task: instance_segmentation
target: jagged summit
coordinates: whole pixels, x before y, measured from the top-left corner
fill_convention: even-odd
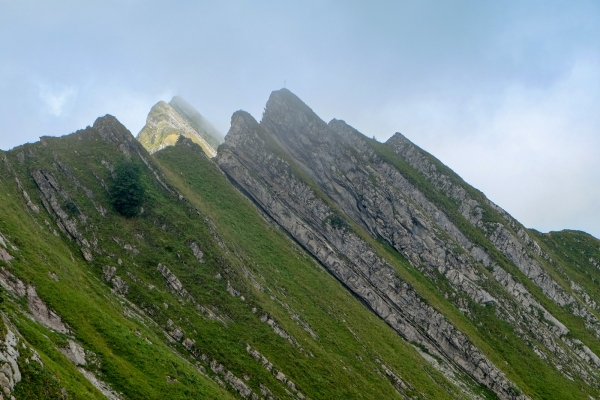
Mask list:
[[[345,138],[349,138],[353,136],[358,136],[362,138],[365,136],[356,129],[343,120],[341,120],[334,118],[327,124],[331,129],[339,135]]]
[[[109,114],[105,115],[105,116],[97,118],[92,127],[98,130],[102,138],[107,141],[112,141],[116,142],[124,140],[131,141],[132,136],[129,130],[115,117]]]
[[[290,127],[296,124],[308,123],[321,125],[321,128],[327,124],[319,118],[316,113],[297,96],[288,89],[284,88],[272,92],[267,102],[261,123],[261,125],[279,124],[284,122]]]
[[[222,136],[203,116],[181,97],[175,95],[169,104],[162,100],[153,106],[148,115],[146,124],[137,136],[138,141],[151,153],[158,151],[168,146],[172,146],[176,143],[179,136],[184,136],[199,144],[209,157],[214,157],[216,154],[216,149],[223,140]]]
[[[272,92],[265,106],[266,112],[270,110],[275,111],[279,110],[280,111],[290,110],[294,108],[302,109],[303,111],[308,112],[314,113],[310,107],[304,103],[301,99],[287,88],[281,88],[283,89],[276,90]]]
[[[248,133],[254,131],[259,128],[259,124],[252,115],[245,111],[240,110],[235,112],[232,116],[231,121],[231,126],[229,131],[225,138],[225,145],[236,147],[248,139]]]
[[[397,147],[418,149],[422,152],[424,151],[404,135],[400,132],[396,132],[384,143],[389,146],[399,148]]]
[[[322,160],[318,157],[312,157],[313,154],[329,153],[335,148],[342,146],[340,139],[314,111],[293,93],[286,89],[281,89],[272,93],[268,101],[260,124],[286,152],[292,155],[298,162],[302,169],[314,179],[319,178],[313,173],[313,169],[325,170],[329,169],[327,160]]]

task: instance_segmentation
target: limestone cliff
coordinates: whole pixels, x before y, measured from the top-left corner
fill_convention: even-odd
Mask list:
[[[232,128],[227,136],[224,148],[220,151],[218,161],[223,170],[271,216],[338,279],[408,341],[414,341],[443,362],[451,376],[462,372],[455,370],[455,364],[503,398],[518,398],[511,384],[500,371],[438,312],[423,301],[411,285],[400,278],[389,263],[378,255],[368,243],[348,227],[336,207],[331,205],[304,181],[295,175],[289,162],[270,151],[264,136],[268,134],[247,114],[239,112],[232,119]]]

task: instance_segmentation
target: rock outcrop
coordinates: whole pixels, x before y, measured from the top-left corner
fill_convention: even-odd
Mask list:
[[[25,284],[2,266],[0,270],[0,286],[13,295],[19,298],[27,298],[27,304],[32,318],[46,327],[61,333],[68,333],[69,330],[62,320],[60,316],[39,297],[34,286]]]
[[[7,262],[10,262],[13,258],[7,250],[8,250],[8,246],[7,241],[4,237],[0,231],[0,260]]]
[[[16,400],[14,394],[17,384],[25,384],[23,376],[28,374],[22,370],[23,365],[36,364],[38,371],[44,371],[44,366],[37,351],[29,345],[15,326],[9,320],[6,314],[3,311],[0,315],[0,399],[12,400]],[[46,377],[54,381],[55,377],[49,374]]]
[[[12,395],[15,385],[21,381],[21,372],[17,362],[20,355],[18,348],[19,339],[11,329],[5,327],[5,332],[4,337],[0,339],[0,345],[2,349],[0,351],[0,387],[2,391],[1,397],[5,396],[9,399],[15,399]],[[0,321],[0,322],[4,327],[4,321]]]

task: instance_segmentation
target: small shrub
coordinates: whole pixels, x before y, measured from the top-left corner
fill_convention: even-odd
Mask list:
[[[72,200],[68,200],[65,204],[65,208],[69,214],[74,215],[79,215],[79,210],[77,206]]]
[[[348,224],[340,215],[336,213],[332,213],[323,221],[323,225],[324,224],[328,223],[333,229],[340,230],[345,230],[349,228]]]

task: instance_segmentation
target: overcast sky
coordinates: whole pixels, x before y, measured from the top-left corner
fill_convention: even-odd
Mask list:
[[[96,117],[112,113],[137,136],[153,103],[180,94],[226,134],[232,112],[244,108],[259,120],[270,92],[286,85],[324,119],[341,118],[367,135],[384,141],[397,131],[440,159],[527,226],[546,232],[566,228],[584,230],[600,238],[600,1],[443,1],[200,1],[88,0],[56,1],[0,0],[0,149],[6,150],[23,143],[37,141],[39,136],[66,134],[92,124]]]

